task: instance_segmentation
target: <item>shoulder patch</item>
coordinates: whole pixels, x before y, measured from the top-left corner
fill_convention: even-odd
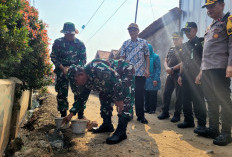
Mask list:
[[[228,17],[227,28],[227,33],[229,36],[232,35],[232,15]]]

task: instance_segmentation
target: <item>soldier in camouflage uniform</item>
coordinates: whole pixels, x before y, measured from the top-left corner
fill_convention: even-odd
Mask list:
[[[95,59],[83,68],[79,66],[71,66],[69,70],[69,76],[70,80],[75,80],[78,85],[82,85],[83,89],[77,102],[70,111],[70,115],[67,116],[64,120],[64,122],[70,121],[73,115],[75,115],[80,109],[84,108],[83,106],[86,102],[89,96],[91,90],[99,91],[99,97],[101,105],[101,116],[103,119],[103,124],[98,128],[93,130],[93,133],[113,132],[114,128],[112,124],[111,119],[113,109],[112,104],[113,102],[118,108],[118,125],[116,130],[113,135],[105,140],[109,144],[115,144],[127,138],[126,131],[127,125],[132,116],[133,111],[134,97],[134,70],[133,65],[125,61],[121,60],[116,61],[116,60],[105,61],[99,59]]]
[[[66,22],[68,23],[65,23],[63,29],[60,33],[64,33],[64,37],[55,40],[54,44],[53,45],[51,55],[51,59],[55,66],[55,68],[54,72],[55,72],[57,77],[56,82],[55,89],[57,93],[58,91],[57,97],[58,107],[58,111],[60,111],[61,115],[61,117],[65,117],[67,115],[67,111],[69,106],[67,98],[68,94],[69,81],[72,90],[74,94],[74,105],[77,101],[78,97],[78,90],[79,92],[78,86],[75,85],[75,83],[68,80],[67,74],[69,67],[73,64],[83,66],[86,62],[86,50],[85,46],[81,41],[76,38],[75,39],[75,34],[79,33],[78,32],[75,28],[74,24],[70,22]],[[80,110],[79,114],[79,118],[83,118],[83,109],[82,111]]]

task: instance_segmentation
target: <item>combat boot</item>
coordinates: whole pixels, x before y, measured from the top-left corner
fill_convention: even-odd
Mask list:
[[[168,112],[162,112],[158,117],[159,121],[160,120],[168,119],[170,116]]]
[[[194,129],[194,133],[198,134],[205,131],[207,129],[206,126],[203,126],[199,125]]]
[[[214,139],[215,138],[218,136],[219,136],[219,130],[217,129],[215,129],[211,127],[208,128],[202,129],[200,129],[194,130],[194,133],[199,134],[197,135],[201,136]]]
[[[67,115],[67,111],[65,109],[64,111],[60,111],[61,117],[66,117]]]
[[[220,135],[213,140],[213,144],[221,146],[224,146],[230,143],[231,143],[231,134],[227,133],[221,133]]]
[[[109,144],[116,144],[126,139],[127,139],[126,130],[128,122],[128,119],[125,118],[121,116],[119,118],[118,125],[116,130],[110,138],[109,136],[106,140],[106,143]]]
[[[170,121],[174,123],[178,122],[179,120],[180,122],[180,115],[174,114],[174,115]]]
[[[114,131],[114,128],[112,124],[107,124],[103,123],[99,128],[93,128],[92,131],[94,133],[99,133],[112,132]]]
[[[92,131],[94,133],[98,133],[113,132],[114,130],[114,128],[111,121],[111,117],[105,117],[103,120],[103,124],[98,128],[93,128]]]
[[[227,121],[223,120],[225,121],[222,121],[222,130],[220,135],[213,140],[213,142],[215,145],[224,146],[230,143],[231,143],[231,129],[230,120],[229,123],[227,119]]]
[[[177,125],[178,128],[190,128],[195,127],[195,126],[194,122],[188,122],[184,121],[184,122]]]

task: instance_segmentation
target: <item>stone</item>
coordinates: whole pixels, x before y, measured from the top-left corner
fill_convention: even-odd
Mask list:
[[[58,140],[53,142],[52,141],[51,146],[59,151],[60,150],[63,148],[64,144],[62,140]]]
[[[51,135],[53,135],[55,131],[55,129],[50,129],[52,130],[49,130],[48,134]]]
[[[40,147],[45,148],[49,147],[49,143],[47,141],[41,140],[40,142],[39,140]]]
[[[34,150],[32,148],[27,150],[23,153],[25,154],[23,155],[28,156],[32,155]]]
[[[214,154],[214,151],[212,150],[206,150],[205,153],[208,154]]]

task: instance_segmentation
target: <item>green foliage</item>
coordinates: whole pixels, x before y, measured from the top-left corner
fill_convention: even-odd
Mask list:
[[[43,22],[38,19],[38,14],[37,10],[30,6],[28,2],[24,0],[0,0],[0,65],[0,78],[16,77],[23,81],[23,89],[38,89],[51,83],[51,79],[48,77],[52,74],[51,72],[52,66],[49,61],[49,57],[48,40],[46,26]]]
[[[31,50],[29,46],[28,45],[28,32],[26,28],[27,27],[22,26],[22,15],[20,15],[19,10],[22,7],[19,0],[13,1],[15,0],[10,0],[4,3],[0,2],[0,55],[1,53],[0,62],[0,78],[5,78],[11,74],[13,70],[12,66],[13,67],[16,67],[20,62],[22,58],[22,57],[25,53],[29,53]]]

